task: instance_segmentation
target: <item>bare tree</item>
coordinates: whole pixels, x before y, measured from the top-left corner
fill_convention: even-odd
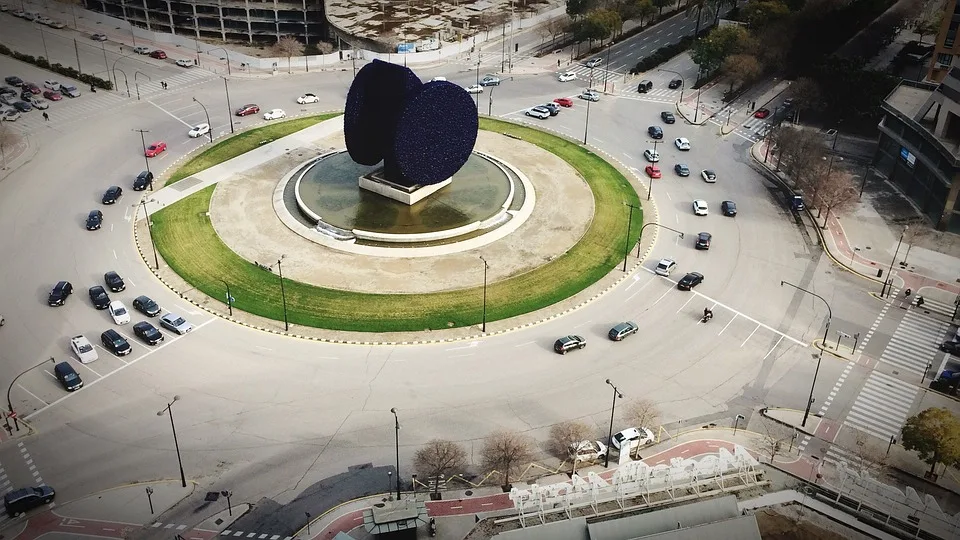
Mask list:
[[[813,186],[814,178],[821,174],[822,158],[825,152],[821,135],[814,131],[784,127],[777,134],[780,156],[777,163],[778,169],[785,158],[787,160],[784,169],[800,188],[809,189]]]
[[[853,461],[846,463],[861,475],[868,473],[875,477],[879,477],[889,466],[889,458],[883,448],[881,443],[874,438],[862,431],[854,428],[855,440],[854,448],[850,452]]]
[[[750,54],[734,54],[727,57],[724,61],[722,67],[723,73],[730,78],[730,86],[729,91],[733,91],[735,85],[739,86],[751,82],[762,73],[762,67],[756,57]]]
[[[291,58],[294,56],[301,56],[303,53],[305,48],[303,44],[291,36],[282,36],[271,48],[272,54],[275,54],[279,57],[286,57],[288,60],[288,73],[291,73]]]
[[[488,468],[497,470],[502,474],[505,488],[510,486],[510,477],[523,464],[531,461],[533,457],[534,445],[532,440],[527,436],[517,431],[507,430],[499,430],[490,435],[485,441],[481,453],[484,465]]]
[[[647,427],[654,431],[655,426],[658,426],[661,418],[661,412],[653,400],[645,399],[636,399],[627,403],[624,409],[623,415],[625,420],[631,425],[640,428]],[[633,450],[633,456],[636,460],[641,448],[638,444]]]
[[[463,446],[453,441],[433,439],[415,453],[414,460],[414,468],[417,472],[428,480],[435,479],[435,493],[439,492],[441,478],[450,476],[467,468],[467,453]]]
[[[907,228],[903,239],[907,241],[907,249],[902,260],[904,264],[908,259],[910,250],[915,243],[922,240],[931,234],[932,230],[929,226],[924,218],[920,217],[911,220],[905,224]]]
[[[933,35],[937,33],[941,26],[944,14],[944,0],[931,0],[925,3],[918,16],[913,19],[910,23],[911,28],[919,35],[919,43],[923,44],[923,37],[927,35]]]
[[[761,444],[765,453],[769,453],[771,464],[776,456],[784,450],[784,445],[789,441],[792,436],[792,432],[783,425],[765,417],[760,424],[761,428]]]
[[[849,174],[841,171],[833,171],[823,179],[823,184],[820,189],[820,207],[818,207],[818,218],[819,216],[819,208],[825,209],[826,211],[822,228],[826,228],[827,221],[832,211],[835,210],[839,211],[855,203],[858,199],[858,194],[854,183]]]
[[[550,447],[552,452],[563,459],[569,459],[572,463],[571,472],[575,472],[577,464],[577,459],[579,448],[579,444],[583,441],[589,441],[595,435],[595,430],[592,426],[580,421],[565,421],[551,427],[550,434]]]

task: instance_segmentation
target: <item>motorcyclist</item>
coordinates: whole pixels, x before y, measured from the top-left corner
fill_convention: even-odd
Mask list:
[[[704,313],[703,317],[704,321],[712,319],[713,315],[712,309],[711,311],[710,308],[704,308]]]

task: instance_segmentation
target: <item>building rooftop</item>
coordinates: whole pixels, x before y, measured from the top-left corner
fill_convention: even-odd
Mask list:
[[[891,106],[904,115],[910,118],[915,118],[934,91],[932,89],[915,87],[901,84],[897,86],[891,94],[887,97],[886,102]]]

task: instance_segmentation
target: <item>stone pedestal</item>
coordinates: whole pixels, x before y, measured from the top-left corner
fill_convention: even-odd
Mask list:
[[[411,206],[438,191],[451,183],[452,177],[438,183],[427,185],[417,185],[410,187],[393,183],[386,179],[383,175],[383,169],[379,169],[369,174],[359,178],[359,187]]]

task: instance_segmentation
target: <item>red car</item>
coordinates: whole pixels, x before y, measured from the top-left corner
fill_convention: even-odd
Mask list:
[[[562,98],[555,98],[554,102],[563,107],[568,107],[568,108],[573,106],[573,101],[569,98],[564,97]]]
[[[44,99],[45,98],[52,101],[58,101],[62,99],[62,95],[58,92],[51,90],[47,90],[43,92]]]
[[[154,157],[158,155],[166,150],[166,143],[161,141],[153,143],[146,148],[145,155],[147,157]]]
[[[235,113],[238,116],[244,116],[259,113],[260,109],[257,105],[253,104],[247,104],[237,109]]]
[[[150,53],[150,57],[157,59],[166,59],[167,57],[166,53],[164,51],[160,50],[155,50]]]
[[[40,94],[41,90],[39,86],[33,83],[27,82],[22,84],[21,90],[29,90],[33,94]]]
[[[769,116],[770,112],[768,109],[762,108],[755,111],[754,116],[756,118],[763,119]]]
[[[652,178],[656,179],[662,177],[661,169],[655,164],[650,164],[645,167],[645,172]]]

